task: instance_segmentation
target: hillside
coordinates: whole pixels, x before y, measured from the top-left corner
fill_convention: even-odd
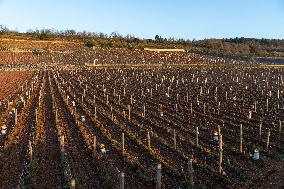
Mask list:
[[[37,48],[37,43],[44,43],[48,45],[43,48],[47,49],[51,46],[57,46],[57,50],[61,50],[62,46],[72,46],[69,48],[76,46],[77,48],[83,45],[87,47],[98,47],[138,49],[151,48],[182,48],[190,51],[194,51],[206,53],[213,53],[219,55],[248,56],[257,57],[284,57],[284,39],[262,39],[246,38],[216,39],[192,40],[179,39],[171,38],[167,39],[157,35],[152,39],[140,39],[132,35],[123,36],[114,32],[109,35],[101,33],[81,32],[77,32],[73,30],[60,31],[48,30],[49,29],[43,30],[29,31],[25,33],[21,33],[14,31],[12,31],[0,25],[0,49],[11,48],[16,40],[20,47],[31,49]],[[26,40],[30,41],[28,44],[24,41],[20,40]]]

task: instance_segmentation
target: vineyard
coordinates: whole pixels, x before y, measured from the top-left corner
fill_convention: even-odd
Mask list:
[[[1,121],[0,156],[0,188],[143,188],[279,188],[283,187],[284,169],[283,132],[284,110],[284,67],[244,66],[240,64],[233,66],[216,65],[217,60],[212,60],[215,66],[210,66],[158,67],[115,68],[91,67],[82,65],[66,66],[55,64],[46,65],[49,58],[45,58],[45,67],[32,68],[24,67],[25,71],[1,71],[0,76]],[[41,60],[30,54],[10,55],[1,56],[1,64],[20,64],[27,65]],[[175,62],[171,56],[170,61]]]

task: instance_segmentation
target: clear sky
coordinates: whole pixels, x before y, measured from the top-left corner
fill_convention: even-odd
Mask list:
[[[103,32],[109,34],[114,31],[118,32],[124,35],[131,34],[141,38],[153,38],[157,33],[163,37],[170,37],[190,39],[219,38],[240,37],[271,38],[284,39],[284,0],[0,0],[0,24],[19,31],[25,31],[29,29],[33,29],[52,28],[60,30],[65,29],[74,29],[77,31]]]

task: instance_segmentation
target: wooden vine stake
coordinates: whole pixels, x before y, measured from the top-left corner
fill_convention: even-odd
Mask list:
[[[259,142],[261,142],[262,134],[262,119],[259,125]]]
[[[193,166],[193,162],[192,164],[193,160],[194,159],[190,158],[188,164],[189,178],[190,184],[192,187],[194,183],[193,178],[193,172],[194,174]]]
[[[176,103],[175,106],[176,113],[178,113],[178,105]]]
[[[119,189],[124,189],[125,180],[125,176],[123,172],[121,172],[120,175],[120,184]]]
[[[125,140],[124,133],[122,133],[122,155],[126,154],[125,153]]]
[[[281,149],[281,135],[282,127],[282,123],[280,119],[279,121],[279,138],[278,136],[279,140],[279,146]]]
[[[36,107],[35,112],[35,122],[37,126],[38,117],[37,113],[38,115],[38,111]]]
[[[17,116],[18,112],[17,114],[17,109],[15,107],[15,126],[17,123]]]
[[[113,109],[111,105],[111,120],[114,121]]]
[[[186,98],[186,102],[188,102],[189,96],[188,92],[187,91]]]
[[[96,122],[97,120],[97,108],[95,106],[95,111],[94,109],[95,112],[95,116],[94,114],[95,120]]]
[[[222,136],[223,135],[219,134],[219,173],[222,173],[222,168],[223,154],[223,147]]]
[[[146,107],[144,102],[143,107],[143,113],[142,117],[145,118],[146,111]]]
[[[240,151],[242,154],[243,150],[243,131],[242,124],[240,124]]]
[[[220,137],[221,133],[221,128],[219,124],[218,126],[218,134]],[[223,123],[223,128],[224,126],[224,121]]]
[[[131,108],[129,104],[128,106],[128,120],[132,119],[131,118]]]
[[[175,150],[177,146],[176,145],[176,135],[175,128],[173,132],[175,132],[173,134],[174,148]]]
[[[76,180],[74,179],[72,179],[70,184],[71,188],[71,189],[75,189],[76,187]]]
[[[158,164],[157,169],[157,178],[156,189],[161,189],[161,179],[162,171],[161,173],[162,169],[162,168],[161,164]]]
[[[266,148],[267,152],[269,150],[270,136],[270,129],[268,129],[267,139]]]
[[[56,108],[55,112],[55,116],[56,122],[57,125],[58,119],[58,110]]]
[[[94,136],[93,141],[93,155],[95,159],[96,156],[96,136]]]
[[[197,126],[196,128],[196,146],[199,146],[199,141],[198,136],[199,138],[199,131]]]
[[[266,107],[267,111],[266,109],[267,113],[269,110],[269,101],[267,97],[266,103]]]
[[[147,140],[148,148],[151,149],[151,145],[150,136],[150,132],[148,130],[147,135]]]
[[[257,102],[255,100],[254,105],[254,111],[256,114],[257,110]]]
[[[32,163],[33,150],[32,149],[32,143],[29,139],[29,153],[30,159],[30,163]]]
[[[62,154],[64,154],[64,135],[60,136],[60,145]]]

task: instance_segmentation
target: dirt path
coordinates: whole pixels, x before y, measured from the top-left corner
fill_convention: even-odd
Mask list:
[[[46,82],[45,80],[43,89],[44,95],[42,100],[38,112],[38,123],[36,128],[35,153],[34,157],[33,164],[34,171],[32,177],[32,188],[44,188],[48,186],[50,188],[63,188],[64,184],[64,180],[63,165],[61,160],[61,156],[60,147],[57,137],[57,133],[54,113],[52,111],[52,102],[49,83],[46,76]]]

